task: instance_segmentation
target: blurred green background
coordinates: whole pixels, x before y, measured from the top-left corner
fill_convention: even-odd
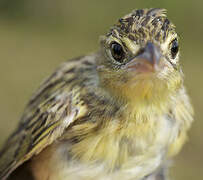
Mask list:
[[[0,146],[8,135],[15,127],[20,117],[24,107],[33,91],[38,87],[40,82],[46,77],[62,62],[68,59],[95,51],[99,48],[98,39],[99,35],[106,33],[109,27],[116,22],[118,18],[128,13],[135,8],[157,7],[166,8],[168,11],[168,17],[177,25],[177,30],[181,36],[181,59],[185,74],[185,81],[190,95],[195,108],[195,121],[189,134],[190,140],[176,159],[172,169],[172,178],[178,180],[203,180],[203,134],[201,129],[203,126],[202,118],[203,114],[203,62],[202,58],[203,28],[203,0],[197,0],[190,1],[186,0],[124,0],[102,0],[98,1],[94,0],[62,0],[58,1],[50,0],[0,0],[0,99]]]

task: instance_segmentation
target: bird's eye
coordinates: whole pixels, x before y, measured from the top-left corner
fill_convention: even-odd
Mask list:
[[[119,43],[115,42],[112,42],[110,46],[111,50],[111,53],[113,57],[117,62],[122,63],[123,63],[123,62],[125,58],[125,53],[122,47]]]
[[[179,48],[179,47],[177,39],[175,39],[172,41],[171,50],[171,55],[173,59],[175,58],[178,52]]]

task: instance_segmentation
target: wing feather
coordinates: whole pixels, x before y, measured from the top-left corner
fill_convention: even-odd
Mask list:
[[[74,74],[70,75],[70,74],[64,79],[63,69],[59,69],[42,85],[36,94],[32,97],[17,129],[9,138],[6,142],[3,148],[0,153],[0,179],[4,180],[19,166],[24,162],[40,152],[46,147],[62,135],[65,129],[80,116],[85,113],[83,106],[78,103],[79,99],[78,90],[74,89],[69,90],[70,84],[66,83],[68,79],[68,77],[73,78]],[[66,72],[68,71],[68,68],[65,68]],[[74,73],[71,70],[70,73]]]

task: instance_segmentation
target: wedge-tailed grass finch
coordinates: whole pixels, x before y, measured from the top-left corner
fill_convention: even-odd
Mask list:
[[[187,138],[187,132],[193,119],[193,111],[183,84],[183,74],[179,59],[179,38],[175,30],[175,26],[168,20],[163,9],[143,9],[136,10],[120,19],[110,30],[106,35],[101,37],[101,47],[99,51],[90,55],[70,60],[61,65],[41,86],[37,92],[33,95],[26,108],[19,125],[16,130],[6,142],[0,154],[0,180],[22,178],[29,175],[26,179],[45,180],[150,180],[165,179],[165,168],[169,159],[178,153]]]

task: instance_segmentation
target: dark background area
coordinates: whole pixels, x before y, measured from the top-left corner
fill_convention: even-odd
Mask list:
[[[74,57],[87,54],[97,50],[99,46],[98,40],[99,36],[106,33],[111,25],[112,25],[121,17],[136,8],[148,8],[152,7],[167,8],[169,19],[177,26],[177,30],[181,37],[181,60],[185,74],[185,83],[195,108],[195,121],[189,134],[189,140],[172,165],[172,178],[178,180],[199,180],[203,179],[203,142],[202,140],[203,134],[201,129],[203,126],[202,118],[203,114],[203,62],[202,58],[203,28],[203,1],[199,0],[190,1],[186,0],[132,0],[102,0],[98,1],[94,0],[62,0],[58,1],[50,0],[0,0],[0,101],[0,146],[8,135],[15,127],[20,117],[24,107],[33,91],[39,86],[40,82],[52,72],[62,62]]]

